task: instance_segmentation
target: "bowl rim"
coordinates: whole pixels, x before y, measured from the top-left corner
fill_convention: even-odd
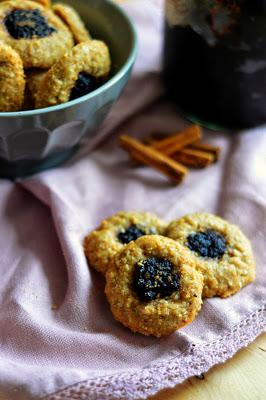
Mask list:
[[[123,66],[118,70],[114,76],[105,83],[98,88],[92,92],[79,98],[58,105],[37,109],[23,111],[7,112],[0,112],[0,118],[10,118],[25,117],[36,116],[66,109],[87,101],[101,93],[107,90],[120,80],[127,72],[133,65],[136,58],[138,45],[137,33],[135,27],[130,18],[127,14],[119,5],[114,2],[110,0],[103,0],[118,11],[126,21],[131,32],[132,38],[132,42],[130,52],[128,57]]]

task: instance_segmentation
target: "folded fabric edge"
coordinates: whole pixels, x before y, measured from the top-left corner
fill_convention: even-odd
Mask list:
[[[53,394],[41,398],[44,400],[81,400],[87,399],[94,400],[131,400],[144,399],[155,394],[161,390],[173,387],[192,376],[199,375],[206,372],[215,365],[224,362],[233,356],[236,352],[250,343],[266,329],[266,303],[255,311],[250,314],[232,329],[229,333],[214,341],[203,345],[190,345],[187,351],[177,357],[173,357],[170,363],[168,359],[166,364],[162,361],[153,363],[150,367],[148,366],[138,372],[125,373],[121,373],[84,381],[60,390]]]

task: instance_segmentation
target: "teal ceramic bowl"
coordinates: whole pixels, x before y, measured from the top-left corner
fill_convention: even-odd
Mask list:
[[[79,12],[94,38],[101,39],[108,44],[112,59],[112,72],[109,80],[99,88],[90,94],[64,104],[47,108],[20,112],[0,113],[0,176],[12,179],[32,174],[42,170],[54,167],[69,159],[79,146],[97,135],[97,131],[110,109],[121,93],[129,78],[136,56],[137,39],[133,25],[122,9],[110,0],[64,0],[64,2],[72,6]]]

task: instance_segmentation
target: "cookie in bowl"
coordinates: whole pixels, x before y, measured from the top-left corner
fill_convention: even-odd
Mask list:
[[[24,96],[25,82],[23,64],[21,59],[18,53],[13,49],[9,46],[2,42],[0,42],[0,112],[7,112],[20,110],[22,106],[24,100]]]
[[[105,274],[111,263],[113,257],[128,243],[137,239],[142,236],[156,234],[163,235],[166,227],[166,223],[151,213],[143,212],[120,212],[103,221],[98,228],[85,237],[84,244],[84,250],[90,265],[92,267],[103,274]]]
[[[51,1],[49,0],[32,0],[34,1],[41,4],[42,5],[46,7],[51,7]]]
[[[36,107],[41,108],[61,104],[80,97],[93,91],[100,85],[110,72],[111,64],[109,49],[103,41],[95,40],[91,40],[77,45],[70,51],[65,54],[61,59],[52,66],[41,83],[38,91],[36,95]]]
[[[35,2],[36,2],[46,7],[50,7],[51,5],[51,1],[49,0],[29,0]],[[0,4],[2,2],[10,1],[8,0],[0,0]]]
[[[74,43],[72,34],[64,23],[49,9],[33,1],[25,0],[11,0],[0,3],[0,39],[17,51],[20,55],[23,62],[24,68],[33,68],[31,67],[47,68],[51,67],[58,59],[64,55],[67,50],[71,49]]]
[[[56,15],[67,25],[73,36],[76,44],[79,43],[90,40],[92,38],[91,37],[85,25],[78,14],[75,9],[68,5],[59,3],[55,3],[57,4],[53,5],[53,10]]]
[[[197,270],[203,274],[204,280],[203,297],[215,297],[213,296],[227,297],[237,292],[243,287],[255,279],[255,262],[250,242],[236,225],[231,224],[220,217],[211,214],[203,213],[198,213],[187,215],[178,220],[171,222],[166,232],[167,236],[177,241],[188,249],[196,265]]]
[[[203,277],[195,268],[194,262],[190,256],[187,249],[174,240],[158,235],[151,236],[147,235],[129,243],[115,256],[111,265],[106,274],[106,286],[105,290],[114,318],[133,331],[146,335],[152,335],[158,337],[168,335],[193,321],[201,307],[202,299]]]

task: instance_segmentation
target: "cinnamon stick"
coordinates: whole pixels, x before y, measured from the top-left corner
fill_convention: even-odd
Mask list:
[[[221,149],[220,147],[204,143],[198,142],[196,142],[192,144],[188,146],[187,145],[187,149],[199,150],[200,151],[205,152],[214,156],[214,162],[215,162],[219,159],[221,151]]]
[[[128,151],[131,156],[144,164],[151,166],[155,169],[162,173],[173,181],[178,184],[181,183],[186,176],[189,171],[183,165],[161,153],[155,149],[144,145],[139,141],[126,135],[120,136],[120,143],[123,148]]]
[[[196,125],[193,125],[172,136],[167,137],[167,138],[154,143],[153,143],[152,147],[157,150],[165,154],[166,155],[170,156],[186,146],[191,144],[201,139],[202,135],[202,131],[200,127]]]
[[[181,150],[172,156],[174,159],[183,164],[190,167],[195,168],[202,168],[206,167],[214,162],[215,158],[213,154],[195,149],[190,148],[186,148]]]

